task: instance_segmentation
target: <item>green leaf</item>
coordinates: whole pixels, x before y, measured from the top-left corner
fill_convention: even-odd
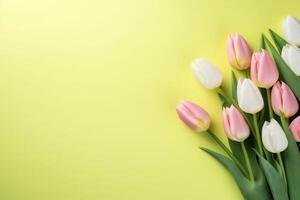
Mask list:
[[[241,144],[238,142],[228,139],[228,143],[233,154],[242,164],[244,166],[246,165],[242,150]]]
[[[279,52],[281,52],[283,47],[288,43],[285,41],[285,40],[272,30],[270,28],[269,30],[270,34]]]
[[[218,161],[231,173],[237,184],[241,192],[245,199],[250,200],[271,200],[272,198],[269,192],[268,186],[264,180],[265,179],[257,178],[255,182],[251,182],[246,178],[244,176],[235,164],[228,158],[207,148],[200,148],[204,151],[213,157]]]
[[[262,127],[264,122],[268,120],[269,120],[268,107],[266,104],[263,109],[259,114],[259,117],[258,124],[261,131],[261,127]],[[267,99],[267,94],[265,89],[260,89],[261,94],[262,94],[263,100],[267,105],[268,100]]]
[[[219,96],[222,106],[222,107],[226,107],[230,106],[224,97],[220,94],[217,95]]]
[[[237,103],[237,79],[235,74],[233,70],[232,72],[232,97]]]
[[[267,38],[263,35],[264,39],[264,40],[270,49],[271,52],[276,63],[280,74],[283,81],[287,83],[293,91],[296,96],[297,96],[298,100],[300,100],[300,78],[296,75],[294,73],[285,62],[282,58],[280,54],[277,52],[275,48]]]
[[[283,178],[279,172],[266,160],[256,152],[263,170],[266,177],[272,193],[274,200],[289,200],[288,195],[287,186],[285,183]]]
[[[282,153],[285,166],[288,185],[290,199],[293,200],[299,200],[300,198],[300,188],[299,190],[300,182],[300,172],[299,168],[300,164],[300,155],[298,147],[296,142],[293,137],[291,132],[289,131],[288,124],[287,120],[281,115],[281,121],[282,125],[287,137],[288,141],[288,145],[287,149]]]
[[[265,46],[264,37],[261,37],[260,46],[261,49],[265,49]]]

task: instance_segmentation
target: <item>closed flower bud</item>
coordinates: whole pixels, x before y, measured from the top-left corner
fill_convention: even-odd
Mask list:
[[[271,119],[270,123],[266,121],[263,126],[262,131],[262,141],[264,146],[269,152],[274,153],[279,153],[283,151],[287,148],[288,144],[288,141],[286,136],[283,130],[280,125],[275,119]]]
[[[284,21],[282,25],[282,29],[284,36],[286,40],[287,41],[291,44],[298,45],[300,45],[300,23],[295,17],[291,16],[287,16]]]
[[[263,109],[264,104],[262,96],[259,90],[251,80],[249,79],[240,78],[238,81],[237,90],[238,103],[240,108],[245,112],[247,113],[254,114],[258,112]]]
[[[240,112],[232,105],[230,108],[223,108],[223,111],[222,116],[224,129],[226,134],[229,139],[239,142],[243,142],[250,134],[250,131],[248,126]]]
[[[259,87],[264,88],[269,88],[276,83],[279,77],[279,74],[276,66],[274,62],[268,52],[264,50],[260,51],[262,52],[257,52],[252,55],[251,67],[250,72],[251,70],[251,78],[254,83]]]
[[[300,50],[297,46],[293,45],[285,45],[282,50],[281,55],[284,60],[288,65],[293,72],[298,76],[300,76]]]
[[[296,98],[289,86],[283,82],[277,82],[273,87],[271,93],[271,97],[272,107],[274,111],[277,115],[280,115],[281,113],[285,116],[284,117],[288,118],[292,116],[297,113],[298,109],[299,106]]]
[[[250,66],[251,60],[251,56],[252,54],[250,49],[246,41],[240,34],[236,33],[236,34],[230,34],[227,40],[227,54],[228,60],[232,67],[233,67],[239,70],[243,70],[249,68]]]
[[[216,88],[220,86],[222,82],[222,75],[221,73],[216,66],[204,59],[196,59],[192,64],[192,69],[194,74],[196,78],[204,87],[208,89],[212,89]]]
[[[299,116],[293,120],[289,126],[289,128],[293,135],[294,139],[298,142],[300,142],[300,116]]]
[[[183,100],[176,108],[177,113],[180,119],[188,126],[193,130],[194,130],[197,132],[203,132],[207,130],[209,128],[210,124],[210,118],[208,113],[202,108],[194,103]]]

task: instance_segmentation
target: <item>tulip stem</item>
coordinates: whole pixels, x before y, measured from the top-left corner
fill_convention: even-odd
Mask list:
[[[247,172],[241,163],[232,153],[224,144],[209,128],[207,131],[207,132],[212,138],[225,152],[234,162],[246,177],[248,178],[249,176]]]
[[[218,88],[218,93],[230,104],[232,104],[237,107],[235,102],[231,97],[227,96],[227,94],[220,88]]]
[[[286,177],[285,170],[281,155],[280,153],[277,153],[279,163],[282,173],[283,178],[285,182],[286,184],[287,182]]]
[[[248,78],[250,77],[249,73],[249,69],[246,69],[245,72],[245,77]]]
[[[247,151],[245,147],[245,146],[244,142],[241,142],[242,149],[246,163],[248,171],[248,172],[250,179],[251,182],[254,182],[254,177],[252,169],[249,158]]]
[[[264,157],[261,138],[260,132],[258,127],[257,116],[255,112],[253,115],[253,119],[255,130],[255,135],[258,147],[258,148],[260,155]]]
[[[271,99],[270,89],[268,89],[270,88],[266,89],[267,92],[268,106],[269,115],[270,121],[273,117],[273,112],[272,108]]]

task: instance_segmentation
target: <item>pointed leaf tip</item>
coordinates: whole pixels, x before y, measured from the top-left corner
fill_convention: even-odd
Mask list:
[[[281,52],[283,47],[287,44],[286,40],[281,37],[281,36],[271,29],[269,29],[269,32],[273,40],[275,45],[279,52]]]
[[[266,160],[261,156],[260,156],[258,152],[254,149],[254,151],[258,157],[263,170],[268,182],[272,193],[274,198],[274,200],[289,200],[287,188],[287,186],[284,181],[284,180],[279,172]]]

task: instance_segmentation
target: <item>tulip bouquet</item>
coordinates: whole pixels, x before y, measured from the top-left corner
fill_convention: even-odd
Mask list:
[[[257,52],[253,52],[244,38],[239,34],[233,34],[228,37],[227,48],[228,62],[235,70],[244,71],[245,76],[237,78],[233,70],[232,75],[232,87],[230,92],[226,92],[222,87],[222,75],[215,65],[204,59],[196,59],[192,64],[192,70],[200,84],[206,88],[217,92],[220,98],[222,106],[222,118],[224,130],[228,138],[228,148],[210,128],[211,119],[206,111],[195,103],[183,100],[176,108],[179,117],[188,127],[197,132],[205,132],[221,147],[225,155],[218,153],[206,148],[200,148],[216,159],[231,173],[245,199],[254,200],[267,200],[271,199],[280,200],[300,200],[300,154],[297,142],[300,142],[300,116],[298,112],[300,96],[300,48],[300,23],[295,17],[287,16],[282,25],[284,38],[269,29],[273,43],[263,34],[261,38],[260,48]]]

